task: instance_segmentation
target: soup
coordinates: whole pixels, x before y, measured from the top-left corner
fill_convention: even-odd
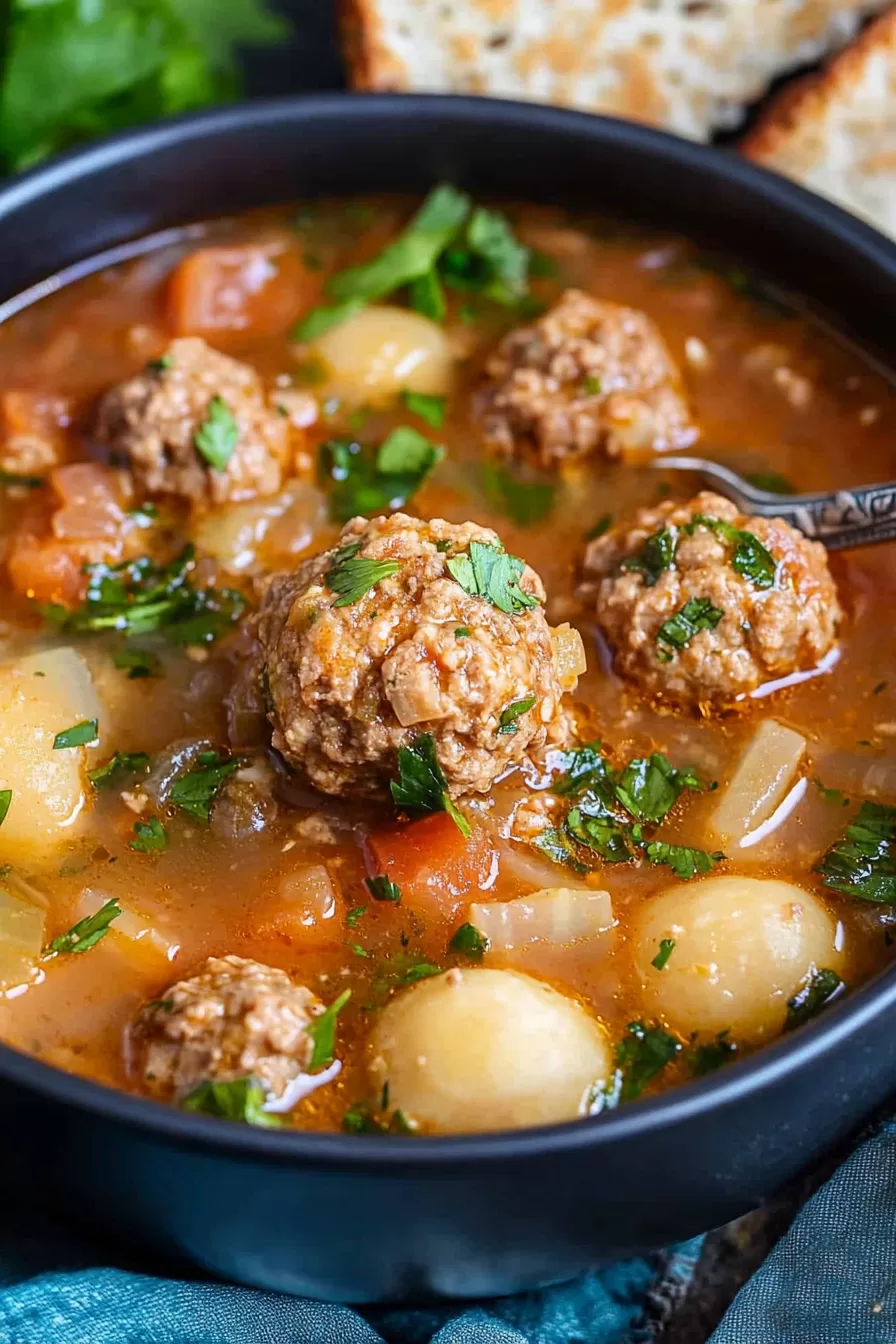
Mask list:
[[[681,239],[529,205],[498,212],[443,186],[420,201],[326,201],[210,223],[27,306],[0,329],[3,538],[0,788],[0,1033],[6,1042],[60,1068],[191,1111],[272,1127],[420,1134],[495,1129],[590,1116],[725,1067],[807,1021],[888,962],[896,878],[892,603],[896,573],[890,547],[832,558],[779,520],[749,519],[687,475],[662,470],[662,453],[693,447],[774,491],[831,489],[889,476],[894,393],[878,369],[777,293]]]

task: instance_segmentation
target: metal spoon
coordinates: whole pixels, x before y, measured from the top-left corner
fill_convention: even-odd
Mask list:
[[[696,473],[734,503],[743,512],[763,517],[781,517],[808,537],[821,541],[830,551],[896,540],[896,482],[878,484],[827,493],[790,495],[774,493],[755,487],[731,469],[709,460],[683,456],[657,456],[650,465],[660,470],[678,470]]]

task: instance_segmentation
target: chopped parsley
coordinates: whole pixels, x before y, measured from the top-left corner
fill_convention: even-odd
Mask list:
[[[813,782],[823,801],[830,806],[839,806],[844,807],[849,806],[849,800],[840,790],[825,786],[818,777],[814,777]]]
[[[465,922],[455,932],[449,942],[449,950],[465,956],[471,960],[478,962],[482,960],[485,953],[489,948],[490,942],[486,935],[471,923]]]
[[[329,497],[329,511],[333,521],[344,522],[358,515],[369,516],[403,506],[416,492],[444,455],[444,450],[411,427],[401,426],[391,432],[377,450],[368,449],[349,439],[331,439],[322,445],[319,454],[319,474],[324,482],[332,482]]]
[[[607,761],[600,751],[601,744],[599,739],[580,748],[563,753],[561,759],[565,770],[554,780],[553,791],[560,796],[576,795],[587,789],[604,784],[608,776],[609,766]]]
[[[214,469],[224,472],[236,446],[238,438],[238,428],[232,412],[226,401],[216,394],[209,403],[206,417],[195,433],[194,442],[199,453]]]
[[[556,487],[553,481],[529,480],[491,462],[485,462],[481,468],[481,477],[486,495],[496,508],[506,515],[517,525],[523,527],[530,526],[544,519],[555,506]]]
[[[334,1058],[336,1023],[338,1015],[351,997],[351,989],[346,989],[319,1015],[315,1017],[305,1028],[306,1033],[310,1036],[313,1044],[312,1054],[307,1067],[309,1072],[315,1072],[331,1064]]]
[[[0,468],[0,486],[7,487],[18,487],[28,489],[36,489],[42,487],[45,483],[45,477],[15,473]]]
[[[447,304],[443,286],[436,270],[432,269],[413,281],[408,289],[409,306],[415,311],[435,322],[443,322],[447,313]]]
[[[363,905],[355,907],[348,911],[345,918],[345,922],[348,927],[353,929],[357,927],[361,919],[367,912],[367,905]]]
[[[249,1076],[225,1082],[205,1081],[198,1085],[181,1103],[182,1108],[187,1111],[268,1128],[278,1128],[282,1123],[281,1118],[264,1110],[266,1095],[260,1083],[254,1077]]]
[[[458,626],[454,630],[455,637],[459,639],[471,637],[472,632],[469,626]]]
[[[672,528],[664,528],[654,533],[646,539],[639,551],[623,560],[621,567],[624,571],[634,571],[642,574],[645,587],[652,587],[657,583],[661,575],[673,565],[678,541],[677,531]]]
[[[695,876],[709,872],[715,864],[724,860],[725,856],[721,851],[709,852],[702,850],[653,840],[646,845],[644,851],[649,862],[655,865],[668,865],[678,878],[684,881],[689,880]]]
[[[845,990],[845,983],[835,971],[825,968],[817,969],[813,966],[803,981],[799,991],[788,1001],[785,1030],[790,1030],[802,1025],[818,1015],[831,1001]]]
[[[569,812],[566,821],[566,828],[569,834],[579,845],[596,852],[605,863],[629,862],[634,857],[632,829],[608,811],[602,799],[594,795],[590,795]]]
[[[626,1037],[618,1043],[616,1051],[616,1062],[622,1072],[622,1081],[618,1099],[624,1102],[639,1097],[644,1089],[671,1061],[682,1048],[677,1038],[658,1027],[649,1027],[639,1020],[628,1024]]]
[[[697,514],[684,530],[691,535],[700,526],[706,527],[733,547],[730,564],[734,571],[751,582],[757,589],[771,589],[776,583],[777,563],[774,557],[753,533],[736,528],[729,522]]]
[[[518,730],[518,719],[524,714],[533,708],[537,700],[537,696],[533,695],[511,703],[504,708],[500,714],[498,731],[500,735],[508,735],[515,734]]]
[[[703,783],[691,768],[675,769],[662,753],[654,753],[648,758],[638,758],[631,761],[618,778],[614,786],[617,799],[637,821],[659,824],[685,791],[699,792],[714,788]]]
[[[726,1029],[718,1033],[714,1041],[697,1045],[689,1056],[690,1069],[695,1076],[700,1077],[716,1070],[732,1060],[737,1051],[737,1045],[729,1040],[730,1029]]]
[[[896,836],[896,809],[878,803],[865,801],[839,841],[828,850],[816,868],[829,888],[855,898],[879,904],[896,904],[896,854],[893,849]]]
[[[431,963],[421,961],[412,964],[398,976],[399,982],[404,984],[415,983],[421,980],[441,974],[441,967]]]
[[[656,635],[656,642],[677,651],[682,650],[699,631],[714,629],[723,618],[724,612],[713,605],[709,598],[690,598],[674,616],[663,622]],[[672,654],[666,654],[660,649],[658,656],[670,658]]]
[[[569,837],[563,829],[552,827],[542,831],[531,841],[532,845],[553,862],[568,867],[574,871],[581,874],[588,871],[587,866],[578,859],[573,851]]]
[[[95,743],[98,738],[98,720],[93,719],[88,721],[83,721],[71,727],[56,734],[53,743],[53,750],[57,750],[75,748]]]
[[[395,561],[380,561],[360,556],[359,552],[364,542],[356,542],[337,549],[333,554],[333,561],[325,576],[326,584],[338,597],[332,606],[339,608],[351,605],[362,598],[384,579],[398,572],[401,566]]]
[[[365,879],[365,884],[375,900],[389,902],[396,904],[401,904],[401,891],[399,886],[393,882],[385,875],[379,875]]]
[[[888,682],[885,680],[876,684],[871,693],[876,696],[884,692],[887,688]]]
[[[430,427],[436,429],[441,429],[444,423],[447,403],[447,398],[443,396],[416,392],[406,389],[401,394],[401,401],[407,410],[421,419]]]
[[[529,250],[517,241],[507,220],[501,213],[480,207],[473,210],[463,234],[441,257],[439,269],[443,284],[465,293],[474,293],[505,306],[518,306],[528,295]]]
[[[601,394],[602,390],[602,386],[600,378],[592,375],[583,378],[582,389],[585,395],[590,396],[597,396]]]
[[[167,831],[158,817],[151,817],[147,822],[137,821],[134,826],[134,839],[130,841],[129,847],[137,852],[146,853],[162,852],[167,848],[168,840]]]
[[[466,838],[471,834],[470,825],[451,800],[446,780],[437,759],[434,740],[431,734],[420,734],[411,745],[400,747],[398,754],[399,779],[392,781],[390,786],[393,799],[398,806],[412,813],[447,812]]]
[[[652,966],[659,971],[665,967],[676,945],[676,940],[668,938],[664,938],[660,940],[658,952],[651,962]]]
[[[523,561],[505,551],[502,547],[473,540],[469,543],[469,552],[453,556],[445,562],[449,573],[469,595],[481,597],[506,614],[516,614],[539,605],[538,599],[520,588],[519,581],[524,571]]]
[[[160,373],[173,367],[174,363],[174,357],[169,353],[154,359],[149,360],[145,366],[146,371]]]
[[[745,479],[758,489],[776,495],[786,495],[796,493],[796,488],[789,480],[779,473],[771,472],[758,472],[746,475]]]
[[[397,1108],[390,1113],[382,1103],[378,1108],[376,1104],[368,1101],[358,1101],[347,1108],[342,1119],[342,1129],[344,1133],[381,1135],[390,1134],[412,1134],[416,1132],[416,1127],[401,1109]]]
[[[10,788],[0,790],[0,826],[4,822],[8,813],[12,800],[13,792]]]
[[[211,809],[218,792],[225,780],[241,767],[241,759],[220,756],[213,750],[200,752],[195,764],[176,779],[171,786],[168,797],[169,802],[206,825],[210,823]]]
[[[128,672],[128,679],[141,679],[145,678],[163,676],[164,672],[160,658],[153,652],[142,649],[126,647],[113,655],[113,663],[115,667]]]
[[[609,530],[612,525],[613,519],[611,514],[605,514],[590,528],[584,534],[586,540],[593,540],[602,536]]]
[[[150,765],[150,756],[142,752],[117,752],[106,764],[87,772],[87,776],[94,789],[101,789],[118,783],[122,776],[146,772]]]
[[[107,933],[112,923],[122,912],[117,898],[111,898],[99,910],[79,921],[67,932],[53,939],[41,955],[45,957],[66,954],[81,954],[93,948]]]

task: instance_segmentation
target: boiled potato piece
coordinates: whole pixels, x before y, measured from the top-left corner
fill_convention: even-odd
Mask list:
[[[718,805],[709,821],[710,847],[728,851],[737,847],[771,817],[794,784],[807,746],[806,739],[799,733],[774,720],[765,720],[759,725],[741,757],[734,774],[722,793]]]
[[[583,1113],[583,1103],[593,1085],[612,1074],[612,1053],[603,1027],[577,1003],[540,981],[514,971],[476,968],[452,971],[416,984],[386,1005],[372,1034],[370,1073],[378,1092],[388,1080],[390,1104],[426,1128],[446,1133],[496,1130],[570,1120]]]
[[[84,776],[88,747],[53,750],[55,735],[83,721],[100,718],[100,705],[84,660],[71,648],[56,648],[0,665],[0,788],[13,791],[8,813],[0,829],[0,862],[54,863],[54,849],[77,833],[90,789]]]
[[[452,361],[445,335],[439,326],[416,313],[390,306],[371,306],[326,332],[310,348],[323,362],[329,375],[326,390],[348,404],[383,404],[392,400],[404,389],[429,394],[446,394],[451,386]]]
[[[784,1029],[788,1002],[812,968],[840,970],[843,960],[841,927],[815,895],[789,882],[736,876],[719,876],[672,887],[643,904],[633,932],[634,959],[643,983],[648,1014],[659,1017],[679,1034],[729,1032],[735,1041],[757,1041]],[[674,946],[661,971],[652,966],[663,939],[674,940]]]

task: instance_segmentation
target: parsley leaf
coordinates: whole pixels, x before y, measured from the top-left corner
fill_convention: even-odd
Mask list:
[[[518,730],[517,720],[524,714],[533,708],[537,700],[537,696],[533,695],[514,702],[506,706],[502,711],[499,718],[499,735],[508,735],[515,734]]]
[[[777,495],[786,495],[796,493],[796,488],[789,480],[779,473],[771,472],[758,472],[746,475],[745,479],[758,489]]]
[[[604,535],[609,530],[613,522],[612,514],[605,514],[590,528],[584,534],[585,539],[590,541],[598,538]]]
[[[641,758],[631,761],[622,773],[614,787],[616,796],[629,813],[638,821],[657,824],[663,820],[685,790],[702,792],[706,787],[691,769],[675,769],[662,753],[654,753],[648,758]]]
[[[84,721],[56,734],[53,743],[53,750],[70,749],[92,744],[98,740],[98,720]]]
[[[564,772],[554,780],[553,791],[560,796],[574,795],[604,784],[608,778],[609,767],[606,759],[601,753],[599,739],[591,743],[562,754],[561,761],[565,768]]]
[[[475,293],[505,306],[515,306],[526,297],[528,286],[529,250],[518,243],[506,218],[498,212],[479,207],[474,210],[461,239],[445,253],[440,262],[441,277],[447,285],[462,292]]]
[[[553,482],[524,479],[505,468],[487,461],[481,468],[481,475],[486,494],[494,505],[520,527],[530,526],[544,519],[554,507],[557,488]]]
[[[664,644],[675,650],[682,650],[698,632],[715,628],[724,616],[724,612],[713,605],[709,598],[690,598],[674,616],[663,622],[656,635],[656,643]]]
[[[437,270],[434,268],[411,282],[408,291],[409,306],[415,311],[435,322],[441,323],[445,318],[447,311],[446,297]]]
[[[726,1029],[718,1033],[713,1042],[701,1044],[694,1049],[689,1061],[692,1073],[696,1076],[703,1076],[717,1069],[732,1060],[737,1051],[737,1045],[728,1039],[730,1029]]]
[[[137,821],[133,827],[135,838],[130,843],[129,847],[137,852],[146,853],[162,852],[167,848],[168,840],[167,831],[158,817],[151,817],[148,822]]]
[[[342,1119],[342,1129],[345,1133],[368,1134],[412,1134],[416,1132],[416,1127],[401,1109],[397,1108],[390,1114],[386,1112],[386,1106],[381,1106],[378,1112],[375,1104],[367,1101],[359,1101],[351,1105],[345,1112]]]
[[[645,853],[651,865],[668,865],[679,879],[686,881],[697,875],[709,872],[715,864],[724,860],[724,854],[719,851],[713,852],[651,840],[645,847]]]
[[[643,574],[645,587],[652,587],[657,583],[661,575],[674,564],[678,538],[677,530],[673,528],[663,528],[647,538],[639,551],[623,560],[621,567],[623,571],[633,571]]]
[[[896,904],[896,855],[893,848],[896,835],[896,809],[868,801],[862,803],[857,815],[847,827],[844,836],[828,850],[816,868],[829,888],[855,898],[882,904]]]
[[[446,780],[437,759],[434,740],[431,734],[420,734],[410,746],[402,746],[398,752],[399,778],[390,784],[393,799],[398,806],[412,813],[447,812],[466,838],[471,834],[470,825],[451,800]]]
[[[148,771],[150,764],[150,758],[148,754],[141,752],[130,753],[118,752],[104,765],[87,772],[87,777],[95,789],[101,789],[113,784],[117,784],[120,776]]]
[[[401,891],[399,886],[391,881],[386,875],[379,875],[365,879],[365,884],[375,900],[401,904]]]
[[[7,817],[13,796],[13,791],[9,788],[0,790],[0,826]]]
[[[201,752],[192,767],[177,778],[171,786],[168,796],[169,802],[205,824],[209,824],[212,805],[219,790],[226,779],[241,767],[241,761],[237,758],[226,758],[213,751]]]
[[[553,827],[544,829],[531,842],[532,846],[538,850],[553,862],[568,867],[579,874],[588,872],[587,866],[578,859],[571,848],[569,838],[563,829]]]
[[[401,401],[409,412],[417,416],[434,429],[442,428],[445,417],[447,402],[447,397],[433,394],[425,394],[405,389],[401,394]]]
[[[367,906],[363,905],[354,907],[348,911],[345,918],[345,922],[348,927],[353,929],[357,927],[361,919],[367,913]]]
[[[339,1013],[351,997],[351,990],[347,989],[327,1007],[323,1013],[315,1017],[305,1028],[306,1033],[311,1037],[313,1044],[312,1054],[307,1067],[308,1072],[315,1072],[334,1062],[336,1022]]]
[[[622,1082],[619,1097],[619,1101],[628,1101],[640,1096],[644,1089],[667,1065],[681,1049],[680,1042],[673,1036],[658,1027],[649,1027],[639,1020],[628,1024],[626,1037],[617,1044],[616,1061],[622,1072]]]
[[[333,561],[325,576],[327,586],[338,596],[333,605],[336,609],[356,603],[381,581],[399,571],[400,563],[393,561],[380,561],[360,556],[358,552],[364,542],[357,542],[340,548],[333,553]]]
[[[595,795],[589,794],[567,815],[566,828],[570,835],[581,845],[596,852],[607,863],[617,863],[628,862],[634,857],[630,829],[606,809],[604,802]]]
[[[66,954],[79,954],[90,950],[106,935],[112,923],[122,912],[117,898],[111,898],[99,910],[79,921],[67,932],[54,938],[43,952],[43,956]]]
[[[509,554],[498,546],[473,540],[469,545],[469,552],[451,557],[446,562],[447,569],[452,576],[469,595],[481,597],[506,614],[516,614],[539,605],[538,599],[520,588],[519,581],[525,568],[522,560]]]
[[[676,945],[676,940],[667,938],[660,939],[659,949],[655,957],[652,959],[651,964],[655,969],[659,971],[663,969],[667,963]]]
[[[281,1118],[264,1110],[266,1095],[261,1085],[251,1076],[224,1082],[205,1081],[197,1086],[181,1103],[183,1109],[191,1112],[204,1114],[227,1120],[247,1123],[262,1127],[277,1128],[282,1124]]]
[[[469,922],[465,922],[454,933],[449,943],[449,949],[453,952],[466,956],[471,960],[479,962],[483,959],[484,954],[489,948],[490,942],[486,935]]]
[[[215,395],[209,403],[206,417],[197,430],[194,436],[194,442],[198,451],[213,468],[223,472],[226,468],[236,446],[238,438],[238,428],[230,407],[220,396]]]
[[[147,650],[135,648],[124,648],[116,653],[113,657],[113,663],[116,668],[128,671],[128,679],[138,679],[163,676],[164,672],[160,658],[154,653]]]
[[[734,571],[751,582],[757,589],[771,589],[776,583],[777,563],[774,557],[753,533],[738,529],[725,521],[697,514],[684,530],[692,535],[698,526],[706,527],[732,546],[731,566]]]
[[[837,973],[831,969],[818,969],[813,966],[803,981],[800,990],[788,1001],[785,1030],[790,1030],[802,1025],[818,1015],[831,1001],[845,990],[845,983]]]
[[[358,515],[369,516],[402,506],[411,498],[444,455],[443,449],[409,427],[399,427],[391,433],[374,454],[357,443],[344,439],[329,440],[322,445],[319,456],[320,476],[324,482],[332,481],[329,512],[334,521],[345,522]]]

